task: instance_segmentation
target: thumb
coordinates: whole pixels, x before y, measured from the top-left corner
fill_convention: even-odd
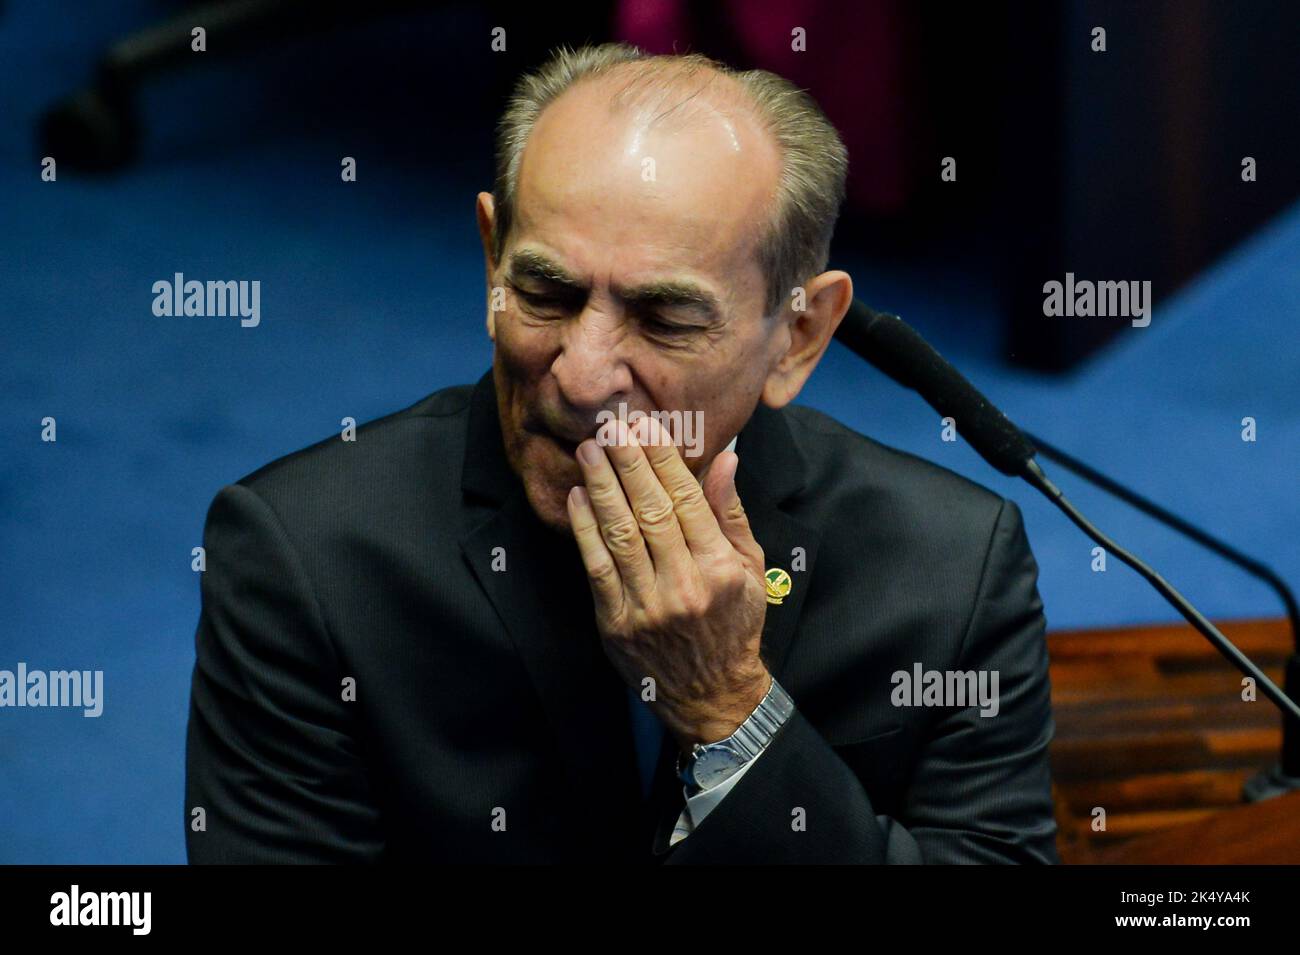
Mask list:
[[[704,494],[724,535],[740,555],[750,570],[761,579],[764,572],[762,550],[753,536],[747,516],[735,485],[735,476],[739,462],[738,456],[732,451],[721,451],[711,463],[704,484]]]

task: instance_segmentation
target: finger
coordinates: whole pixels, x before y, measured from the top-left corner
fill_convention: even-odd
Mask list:
[[[616,563],[606,547],[586,490],[580,486],[574,486],[566,502],[572,530],[587,572],[597,614],[608,620],[618,619],[623,610],[623,585]]]
[[[735,484],[735,476],[739,462],[737,454],[730,451],[719,452],[710,466],[704,482],[704,492],[722,533],[741,556],[748,568],[760,578],[764,576],[764,557],[762,549],[755,539]]]
[[[644,450],[661,484],[673,501],[675,512],[685,540],[695,558],[721,556],[730,549],[697,479],[690,471],[667,432],[653,418],[646,418],[637,424],[643,431]]]
[[[606,454],[614,468],[652,559],[657,577],[666,577],[681,580],[689,573],[693,562],[679,523],[673,500],[664,488],[636,436],[636,429],[628,429],[619,421],[615,440],[605,446]]]
[[[602,447],[593,439],[587,439],[580,444],[576,455],[583,477],[588,497],[604,543],[615,562],[625,590],[635,598],[644,598],[653,590],[654,570],[636,519],[631,510],[615,471]]]

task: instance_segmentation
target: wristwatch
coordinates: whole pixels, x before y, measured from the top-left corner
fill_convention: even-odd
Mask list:
[[[793,700],[773,677],[768,691],[750,716],[729,736],[721,741],[705,744],[695,744],[689,756],[679,753],[677,767],[678,775],[686,785],[698,791],[710,789],[729,778],[764,751],[776,733],[794,711]]]

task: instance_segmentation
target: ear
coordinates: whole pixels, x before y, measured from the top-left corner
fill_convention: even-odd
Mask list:
[[[494,313],[492,309],[492,287],[497,264],[493,255],[493,229],[495,218],[494,198],[489,192],[479,192],[476,199],[476,217],[484,254],[486,272],[488,305],[486,325],[490,339],[495,340]]]
[[[797,300],[793,295],[780,312],[776,320],[786,324],[785,334],[778,331],[777,340],[787,342],[784,352],[779,355],[764,384],[761,399],[771,408],[781,408],[797,396],[821,358],[853,299],[853,287],[851,277],[843,271],[827,271],[815,277],[804,285],[803,310],[796,310]]]

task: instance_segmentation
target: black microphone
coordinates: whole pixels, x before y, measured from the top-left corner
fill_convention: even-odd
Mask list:
[[[1138,572],[1239,670],[1252,679],[1285,714],[1300,720],[1300,706],[1289,697],[1260,669],[1186,599],[1147,564],[1106,536],[1067,500],[1034,459],[1036,450],[1022,432],[915,331],[896,316],[876,312],[855,299],[837,330],[835,338],[903,386],[915,391],[943,416],[953,419],[957,430],[988,463],[1009,476],[1022,477],[1042,493],[1090,538]]]
[[[855,298],[835,335],[837,339],[901,385],[917,392],[942,416],[954,419],[956,429],[986,461],[1002,473],[1015,477],[1024,477],[1036,449],[1014,424],[912,328],[896,316],[876,312]]]

